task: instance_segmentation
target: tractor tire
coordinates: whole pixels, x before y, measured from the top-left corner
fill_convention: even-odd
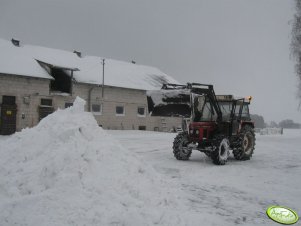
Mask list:
[[[216,137],[214,142],[213,145],[213,151],[211,152],[211,156],[210,156],[214,164],[219,165],[225,165],[229,156],[230,150],[230,144],[228,138],[226,138],[222,136],[218,137]]]
[[[239,146],[234,149],[233,152],[235,159],[240,160],[248,160],[252,157],[255,147],[255,142],[256,140],[254,130],[251,126],[247,125],[242,128],[240,133],[239,136]]]
[[[173,144],[173,151],[174,155],[177,160],[189,160],[190,157],[192,152],[192,148],[188,148],[189,141],[187,132],[180,132],[175,138]]]

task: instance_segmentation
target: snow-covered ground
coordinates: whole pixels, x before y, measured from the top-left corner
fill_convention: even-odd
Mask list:
[[[12,136],[0,138],[0,225],[122,225],[223,225],[230,226],[238,224],[247,225],[276,225],[265,214],[267,207],[274,204],[287,206],[301,213],[301,183],[300,179],[301,167],[301,130],[285,130],[284,135],[264,136],[258,135],[255,153],[251,161],[240,162],[231,158],[226,166],[214,166],[210,159],[200,152],[193,152],[191,161],[178,161],[173,157],[171,146],[175,134],[143,131],[105,131],[100,128],[90,113],[83,112],[83,101],[78,98],[73,107],[58,111],[44,119],[34,128],[25,130]]]
[[[212,164],[211,159],[204,154],[197,151],[193,152],[190,161],[179,161],[174,158],[171,147],[175,134],[152,132],[130,131],[107,131],[122,143],[121,144],[138,155],[138,157],[151,164],[157,172],[165,176],[176,183],[177,185],[185,194],[183,198],[189,200],[189,205],[186,210],[196,212],[201,215],[206,214],[207,220],[211,222],[211,225],[220,225],[216,222],[220,220],[224,221],[224,225],[233,225],[237,224],[250,225],[275,225],[275,223],[268,219],[265,212],[269,205],[281,205],[289,207],[297,211],[300,215],[301,209],[301,130],[284,130],[284,135],[274,135],[262,136],[257,134],[256,147],[253,157],[250,161],[237,161],[231,156],[226,166],[217,166]]]

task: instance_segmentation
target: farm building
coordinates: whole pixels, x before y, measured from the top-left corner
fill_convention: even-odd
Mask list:
[[[17,40],[12,39],[11,41],[0,39],[0,105],[1,111],[0,120],[0,135],[11,134],[24,128],[34,126],[43,118],[58,108],[62,109],[71,106],[77,95],[87,101],[86,110],[92,112],[99,125],[105,129],[148,130],[167,131],[181,124],[181,119],[176,117],[155,117],[148,114],[146,91],[160,89],[163,83],[178,83],[175,79],[152,67],[125,62],[93,56],[84,56],[78,51],[71,52],[30,45],[23,45]]]

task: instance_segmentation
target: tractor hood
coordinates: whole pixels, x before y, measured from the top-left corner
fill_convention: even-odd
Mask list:
[[[159,116],[166,117],[175,116],[190,117],[191,113],[190,95],[191,93],[189,89],[174,90],[170,90],[165,90],[147,91],[147,97],[149,113],[153,116]]]

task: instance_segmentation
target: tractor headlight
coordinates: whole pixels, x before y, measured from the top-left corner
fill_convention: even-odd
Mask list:
[[[198,135],[199,134],[199,130],[197,130],[194,132]]]

